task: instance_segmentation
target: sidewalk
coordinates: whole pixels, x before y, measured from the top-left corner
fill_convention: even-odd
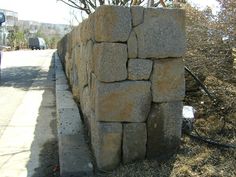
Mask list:
[[[6,126],[0,138],[0,177],[49,177],[58,176],[58,172],[54,171],[58,162],[56,123],[55,94],[55,87],[54,62],[49,58],[44,60],[43,64],[38,74],[30,88],[26,92],[24,97],[11,119],[8,125],[0,125],[1,126]]]

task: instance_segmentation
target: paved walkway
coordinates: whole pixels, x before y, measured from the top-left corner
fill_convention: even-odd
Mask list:
[[[47,50],[43,51],[23,51],[4,53],[3,57],[2,76],[0,91],[0,177],[52,177],[58,175],[56,168],[58,161],[57,153],[56,125],[54,77],[54,70],[52,56],[54,50]]]

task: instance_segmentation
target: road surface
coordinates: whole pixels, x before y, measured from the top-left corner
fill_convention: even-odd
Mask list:
[[[54,72],[54,64],[52,58],[53,52],[56,50],[37,50],[29,51],[23,51],[5,52],[2,57],[1,76],[0,99],[0,177],[49,177],[58,176],[58,171],[57,167],[58,163],[57,150],[56,125],[55,93],[54,84],[55,77]]]

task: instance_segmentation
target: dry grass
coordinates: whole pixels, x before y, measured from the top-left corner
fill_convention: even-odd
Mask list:
[[[116,177],[187,177],[185,176],[194,177],[232,177],[236,176],[236,154],[235,150],[226,150],[208,146],[204,143],[195,141],[184,135],[182,139],[182,144],[177,154],[167,161],[163,163],[156,160],[147,160],[130,164],[129,165],[121,166],[113,172],[107,173],[101,173],[97,176]]]

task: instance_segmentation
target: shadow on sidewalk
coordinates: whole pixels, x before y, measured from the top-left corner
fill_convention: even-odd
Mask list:
[[[35,85],[38,89],[44,90],[42,97],[42,101],[38,112],[37,123],[34,133],[34,141],[33,141],[30,149],[31,153],[30,158],[27,165],[26,164],[28,174],[27,177],[59,177],[59,172],[58,165],[59,167],[58,152],[57,134],[56,121],[56,114],[55,91],[55,82],[54,63],[54,59],[52,59],[50,68],[47,74],[43,72],[38,74],[42,76],[42,80],[37,81],[33,83],[33,90]],[[36,169],[35,166],[39,166]],[[36,164],[39,162],[39,165]],[[17,84],[14,86],[18,86]]]

